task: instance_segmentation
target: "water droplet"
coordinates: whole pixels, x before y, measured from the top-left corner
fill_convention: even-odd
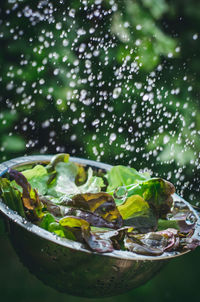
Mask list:
[[[198,38],[198,34],[194,34],[193,36],[193,40],[197,40]]]
[[[113,92],[113,98],[116,99],[120,96],[121,92],[121,88],[119,87],[118,87],[114,89]]]
[[[71,9],[69,12],[69,16],[73,18],[75,17],[75,9]]]
[[[115,266],[114,264],[112,267],[112,269],[117,272],[119,271],[119,267]]]
[[[62,23],[60,22],[56,24],[56,29],[59,30],[62,28]]]
[[[195,215],[191,212],[190,211],[187,215],[186,220],[185,219],[186,224],[191,225],[195,223],[196,223],[197,219]]]
[[[117,137],[115,133],[111,133],[109,140],[111,141],[111,143],[116,140]]]
[[[116,188],[113,195],[114,197],[115,198],[121,200],[125,200],[127,197],[128,192],[125,186],[121,186],[121,187]]]

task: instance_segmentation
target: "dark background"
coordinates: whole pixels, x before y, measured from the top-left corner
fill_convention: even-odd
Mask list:
[[[98,160],[115,165],[120,164],[129,165],[138,169],[149,169],[154,176],[158,175],[169,180],[175,184],[178,193],[195,205],[199,204],[200,170],[200,117],[199,94],[200,62],[199,53],[200,3],[194,0],[147,0],[97,1],[93,0],[83,1],[48,1],[9,0],[1,2],[0,8],[0,162],[19,156],[34,154],[51,154],[65,151],[73,155]],[[179,301],[193,299],[199,300],[199,260],[199,248],[195,251],[172,261],[151,281],[145,285],[126,294],[104,301],[147,301]],[[43,285],[22,266],[5,236],[1,236],[0,249],[0,291],[2,301],[78,301],[82,299],[60,294]]]

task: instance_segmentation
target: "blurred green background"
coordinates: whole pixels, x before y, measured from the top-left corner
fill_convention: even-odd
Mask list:
[[[131,165],[137,169],[149,169],[152,173],[168,179],[175,184],[178,193],[194,204],[199,203],[200,173],[200,123],[199,88],[200,65],[199,48],[200,3],[194,0],[189,1],[185,0],[89,0],[57,1],[5,0],[0,6],[0,161],[27,154],[50,154],[60,152],[68,152],[73,155],[113,164]],[[199,267],[198,250],[172,262],[148,284],[127,294],[105,301],[144,301],[149,300],[160,301],[198,299],[198,275]],[[2,301],[78,301],[81,299],[59,294],[44,286],[22,267],[5,237],[1,237],[0,247],[0,289]]]

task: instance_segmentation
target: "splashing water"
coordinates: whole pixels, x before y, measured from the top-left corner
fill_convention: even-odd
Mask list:
[[[119,200],[123,202],[124,201],[126,200],[128,193],[128,192],[125,186],[120,186],[122,187],[118,187],[117,190],[116,188],[113,194],[114,198]]]
[[[197,218],[194,214],[195,213],[189,212],[186,218],[186,224],[189,225],[193,225],[195,222],[196,224]]]
[[[100,0],[90,1],[72,1],[67,4],[63,1],[20,1],[10,0],[3,3],[0,14],[0,32],[1,54],[0,98],[2,109],[0,114],[1,126],[0,130],[1,134],[0,146],[2,154],[1,160],[20,154],[37,152],[44,153],[67,152],[73,155],[91,158],[109,163],[130,165],[138,169],[149,170],[154,176],[158,175],[174,182],[180,193],[195,201],[199,191],[200,147],[199,143],[200,125],[200,111],[194,100],[192,81],[188,78],[186,66],[177,62],[183,47],[162,28],[157,27],[157,21],[162,19],[167,10],[167,6],[163,6],[157,11],[152,8],[149,13],[138,1],[104,1]],[[191,36],[192,43],[198,43],[198,32]]]

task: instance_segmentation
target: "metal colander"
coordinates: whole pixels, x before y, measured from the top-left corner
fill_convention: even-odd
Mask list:
[[[126,251],[115,251],[111,253],[99,254],[88,250],[83,244],[59,237],[29,222],[10,209],[0,200],[0,214],[4,221],[9,234],[9,237],[15,250],[23,264],[35,275],[47,285],[52,287],[60,291],[73,295],[84,297],[93,297],[97,298],[117,295],[139,286],[149,280],[171,259],[182,255],[188,252],[176,253],[165,253],[160,256],[142,256]],[[17,158],[0,164],[0,176],[4,175],[9,168],[21,170],[33,167],[36,163],[45,164],[49,163],[51,156],[29,156]],[[112,166],[89,160],[77,158],[70,158],[71,161],[75,162],[98,169],[109,170]],[[200,221],[198,214],[189,204],[175,193],[172,198],[186,204],[194,214],[197,220],[193,237],[199,239],[200,235],[199,229]]]

